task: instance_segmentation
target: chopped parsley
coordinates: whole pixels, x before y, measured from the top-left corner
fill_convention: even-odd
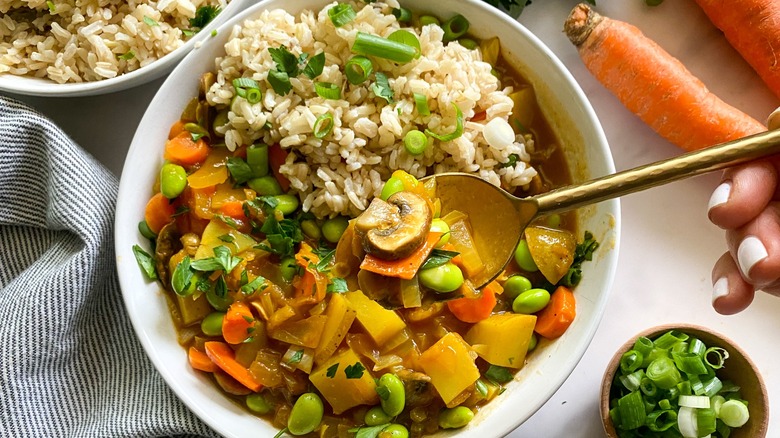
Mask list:
[[[208,25],[221,11],[219,7],[210,5],[206,5],[200,7],[196,10],[195,17],[189,20],[191,30],[193,30],[196,32],[202,29]]]
[[[347,281],[343,278],[337,277],[333,277],[327,287],[326,290],[327,293],[344,293],[349,291]]]
[[[145,252],[141,247],[137,245],[133,245],[132,249],[135,256],[137,262],[139,266],[145,274],[150,280],[155,280],[158,278],[155,266],[155,262],[153,256]]]
[[[339,363],[337,363],[327,368],[326,372],[326,376],[329,378],[334,378],[339,367]]]
[[[387,428],[392,423],[386,423],[381,425],[371,426],[362,426],[348,430],[348,432],[355,434],[355,438],[377,438],[381,432]]]
[[[295,77],[302,73],[313,80],[322,73],[325,61],[324,51],[310,58],[308,54],[304,53],[297,57],[284,46],[276,48],[269,48],[269,53],[272,59],[276,64],[276,68],[268,72],[267,80],[276,93],[280,95],[285,95],[292,90],[292,85],[289,79]]]
[[[191,261],[189,256],[185,256],[177,265],[172,275],[171,282],[172,287],[175,293],[181,296],[189,295],[188,290],[195,272],[190,269]]]
[[[125,60],[130,60],[134,58],[135,57],[135,53],[131,50],[121,55],[117,55],[118,59]]]
[[[304,351],[302,350],[296,350],[291,356],[286,363],[291,364],[296,364],[300,363],[304,355]]]
[[[438,267],[447,263],[453,258],[459,255],[460,253],[455,251],[451,251],[439,249],[434,249],[426,260],[420,268],[421,270]]]
[[[228,234],[226,234],[219,236],[218,239],[224,242],[229,243],[233,243],[235,239],[234,238],[234,237]]]
[[[388,78],[384,73],[380,72],[375,72],[375,81],[373,85],[372,83],[371,89],[377,97],[384,99],[388,103],[394,103],[394,93],[390,87]]]
[[[242,184],[250,180],[254,177],[252,170],[245,160],[239,157],[229,157],[227,161],[227,167],[230,174],[236,184]]]
[[[502,163],[497,167],[501,168],[514,167],[519,159],[520,158],[518,154],[512,154],[508,155],[508,161],[504,163]]]
[[[174,217],[182,215],[189,212],[190,211],[189,207],[185,206],[181,205],[183,206],[178,206],[175,211],[174,214],[171,215],[171,217]]]
[[[221,270],[229,274],[242,260],[241,258],[232,256],[231,251],[226,247],[221,245],[214,248],[215,257],[206,258],[192,261],[190,266],[195,270],[199,271],[208,272]]]
[[[265,209],[267,217],[259,231],[266,235],[267,244],[260,244],[255,247],[283,257],[294,257],[295,245],[303,240],[304,236],[299,223],[295,220],[286,218],[278,221],[273,213],[267,206]]]
[[[583,242],[577,244],[574,255],[573,261],[568,271],[558,283],[560,285],[571,287],[575,286],[582,280],[582,263],[585,261],[591,261],[594,253],[599,246],[599,242],[596,241],[592,233],[588,231],[584,232],[584,238]]]
[[[265,278],[261,276],[257,276],[253,281],[245,284],[240,288],[241,292],[245,294],[245,295],[249,295],[253,293],[259,289],[263,289],[266,287],[265,282]]]
[[[497,384],[507,383],[513,380],[513,376],[509,369],[501,366],[491,365],[490,366],[484,375],[487,379]]]
[[[375,386],[375,390],[379,397],[383,400],[388,400],[390,396],[390,391],[386,386],[382,386],[379,385]]]
[[[362,363],[358,361],[355,364],[346,366],[344,370],[347,379],[358,379],[362,377],[365,370],[365,368]]]

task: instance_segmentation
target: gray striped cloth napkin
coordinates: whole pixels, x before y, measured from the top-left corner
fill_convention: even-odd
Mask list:
[[[137,340],[125,311],[116,274],[113,243],[113,214],[118,184],[115,177],[44,117],[15,101],[0,96],[0,436],[17,437],[110,437],[119,436],[216,435],[181,403],[156,371]]]

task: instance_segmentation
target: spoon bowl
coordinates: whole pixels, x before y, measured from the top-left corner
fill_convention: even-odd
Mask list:
[[[748,162],[760,158],[780,153],[780,129],[766,132],[710,147],[578,184],[563,187],[541,194],[524,198],[518,198],[476,176],[464,173],[443,173],[428,178],[435,178],[437,197],[441,200],[442,214],[456,210],[465,213],[469,218],[474,234],[475,245],[485,267],[471,282],[477,287],[482,287],[497,277],[510,261],[526,227],[539,216],[566,211],[708,172]]]

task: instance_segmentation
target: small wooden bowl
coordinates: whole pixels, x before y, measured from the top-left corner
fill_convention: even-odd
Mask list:
[[[608,438],[618,438],[617,433],[609,414],[610,388],[618,368],[622,354],[631,349],[637,338],[644,336],[652,339],[670,330],[676,330],[701,339],[708,347],[716,346],[726,349],[729,355],[723,368],[717,371],[718,377],[724,380],[730,380],[741,387],[742,398],[748,402],[750,418],[746,424],[740,428],[732,430],[730,438],[766,438],[769,415],[769,406],[766,388],[762,378],[755,365],[741,348],[724,336],[703,327],[687,324],[668,324],[654,327],[643,331],[630,338],[614,355],[607,368],[602,380],[600,410],[603,427]]]

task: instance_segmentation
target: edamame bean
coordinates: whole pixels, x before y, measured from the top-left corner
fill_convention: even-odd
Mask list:
[[[301,222],[301,229],[305,235],[312,239],[319,240],[322,236],[322,234],[319,226],[315,220],[308,219]]]
[[[326,240],[332,243],[337,243],[346,229],[348,225],[348,219],[342,216],[338,216],[327,220],[323,223],[321,231],[323,235]]]
[[[299,205],[299,201],[297,196],[286,194],[274,196],[278,203],[277,202],[276,210],[280,211],[283,215],[287,216],[297,211]]]
[[[146,237],[148,239],[156,239],[157,235],[149,228],[148,223],[144,220],[138,223],[138,229],[142,236]]]
[[[509,299],[513,300],[519,295],[523,292],[531,289],[532,285],[531,281],[527,278],[521,275],[514,275],[508,279],[504,284],[504,295]]]
[[[298,273],[298,266],[296,260],[292,257],[288,257],[282,259],[279,267],[282,278],[287,282],[291,282]]]
[[[269,169],[268,146],[262,143],[260,144],[252,144],[246,151],[247,157],[246,161],[252,171],[253,176],[258,178],[268,175]]]
[[[539,270],[531,255],[529,250],[527,241],[524,239],[519,242],[514,254],[515,260],[520,268],[528,272],[534,272]]]
[[[445,408],[440,412],[438,421],[441,428],[446,429],[459,428],[463,427],[473,419],[474,415],[473,411],[467,407],[463,406],[458,406],[454,408]]]
[[[246,406],[253,412],[262,415],[269,413],[273,409],[273,405],[260,393],[254,393],[247,396],[245,400]]]
[[[307,434],[315,430],[319,425],[322,420],[324,412],[324,407],[322,401],[318,395],[314,393],[305,393],[300,396],[293,406],[288,419],[287,429],[290,433],[297,436]]]
[[[409,438],[409,433],[408,429],[404,426],[400,424],[391,424],[383,429],[378,436],[380,438]]]
[[[162,166],[160,173],[160,188],[161,192],[166,198],[171,199],[175,198],[183,192],[187,184],[187,176],[186,171],[182,166],[172,163],[167,163]]]
[[[205,317],[201,322],[201,329],[204,334],[208,336],[222,336],[222,327],[223,321],[225,314],[224,312],[212,312]]]
[[[267,175],[262,177],[252,179],[247,182],[247,185],[259,195],[263,196],[270,195],[281,195],[283,192],[276,178],[271,175]]]
[[[381,406],[374,406],[366,412],[364,417],[364,421],[367,426],[376,426],[388,423],[392,420],[391,416],[387,415]]]
[[[428,288],[440,293],[447,293],[457,290],[463,284],[464,280],[463,274],[459,267],[450,262],[440,265],[440,266],[419,271],[418,278],[421,284]]]
[[[448,224],[444,220],[437,218],[432,220],[431,225],[430,231],[435,232],[439,232],[443,233],[437,244],[435,246],[436,248],[440,248],[447,244],[450,238],[450,229]]]
[[[404,190],[404,185],[402,180],[396,177],[390,177],[386,182],[383,187],[380,196],[381,199],[386,201],[389,197],[396,193]]]
[[[514,299],[512,307],[515,313],[531,314],[539,311],[545,307],[550,301],[550,294],[547,290],[539,288],[535,288],[523,292]]]
[[[536,347],[538,343],[538,338],[536,334],[532,332],[527,349],[527,353],[533,351]]]
[[[383,411],[391,417],[395,417],[401,413],[405,406],[405,391],[404,386],[400,379],[394,374],[387,373],[380,377],[377,390],[380,394],[380,403]]]

